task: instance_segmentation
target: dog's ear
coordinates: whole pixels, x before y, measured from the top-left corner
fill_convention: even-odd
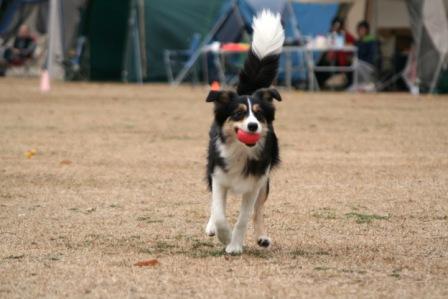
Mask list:
[[[265,101],[272,102],[274,98],[275,99],[278,101],[282,101],[282,99],[278,91],[274,88],[262,88],[264,89],[260,89],[254,93],[254,96],[259,98],[260,99]]]
[[[211,90],[208,95],[206,99],[206,102],[213,102],[222,104],[226,104],[230,102],[236,98],[237,96],[237,94],[233,91],[217,91]]]

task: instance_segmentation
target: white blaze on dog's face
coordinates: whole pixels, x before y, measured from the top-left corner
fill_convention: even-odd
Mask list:
[[[252,104],[252,101],[248,96],[247,101],[247,111],[246,116],[242,122],[236,124],[237,128],[250,133],[259,134],[261,133],[263,129],[263,125],[260,120],[256,117],[254,113],[254,109],[255,105]]]

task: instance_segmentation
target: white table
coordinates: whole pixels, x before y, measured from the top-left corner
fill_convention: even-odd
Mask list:
[[[282,52],[285,56],[285,84],[289,90],[292,86],[292,74],[295,72],[307,72],[309,90],[320,90],[319,86],[315,76],[315,72],[353,72],[353,83],[356,87],[358,83],[358,70],[357,66],[358,62],[357,53],[357,49],[355,46],[331,47],[318,48],[303,46],[284,46]],[[225,64],[226,56],[237,54],[244,54],[248,51],[238,50],[226,50],[212,51],[208,49],[203,51],[202,50],[204,78],[208,83],[208,53],[214,53],[214,64],[217,68],[218,76],[222,84],[226,85]],[[352,64],[348,66],[339,66],[335,65],[327,66],[320,66],[316,64],[314,57],[314,53],[323,53],[329,51],[353,53]],[[293,68],[292,59],[293,55],[299,55],[299,66]]]
[[[285,83],[287,88],[291,88],[292,82],[292,75],[293,71],[292,62],[292,55],[295,53],[301,56],[301,60],[305,62],[305,66],[299,66],[299,70],[305,68],[308,73],[309,90],[320,90],[315,76],[315,72],[352,72],[354,77],[353,82],[354,86],[357,86],[358,82],[358,70],[357,66],[358,62],[357,53],[357,47],[348,45],[343,47],[334,47],[336,46],[318,48],[305,46],[287,46],[283,47],[283,52],[285,55]],[[334,65],[328,66],[317,66],[314,57],[314,53],[319,53],[328,52],[328,51],[353,53],[352,65],[346,66],[338,66]]]

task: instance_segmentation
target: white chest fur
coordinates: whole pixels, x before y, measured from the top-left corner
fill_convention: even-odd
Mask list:
[[[237,194],[244,194],[260,188],[266,181],[268,177],[270,169],[268,166],[268,168],[263,176],[246,175],[245,170],[246,164],[248,159],[257,159],[258,156],[263,149],[260,144],[264,144],[264,142],[260,142],[255,147],[248,147],[237,142],[229,144],[222,144],[220,140],[217,141],[217,148],[222,158],[224,158],[226,165],[226,172],[219,167],[214,168],[213,179],[218,181],[223,186]]]

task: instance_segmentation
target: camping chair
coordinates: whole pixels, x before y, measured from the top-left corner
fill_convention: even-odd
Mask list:
[[[6,72],[10,72],[15,75],[20,74],[20,75],[24,74],[29,75],[31,70],[32,65],[34,64],[37,58],[36,51],[38,47],[36,43],[34,44],[29,50],[29,54],[25,57],[16,57],[12,59],[6,60],[6,54],[9,48],[10,50],[12,46],[2,46],[0,49],[0,76],[5,76]],[[36,42],[37,39],[34,35],[32,39]]]
[[[246,56],[247,52],[237,52],[233,53],[228,53],[224,55],[221,55],[219,63],[221,64],[221,70],[223,78],[221,79],[221,83],[228,86],[233,86],[237,85],[239,78],[240,71],[243,69]]]
[[[406,64],[403,70],[385,81],[378,83],[376,87],[377,91],[382,91],[402,78],[411,92],[411,93],[415,94],[419,93],[417,71],[417,59],[415,47],[411,47],[407,60]]]
[[[83,73],[81,65],[83,54],[85,53],[87,38],[84,36],[77,37],[76,46],[73,53],[73,56],[68,59],[64,60],[65,74],[65,79],[69,81],[78,80],[83,80],[87,78],[87,74]]]
[[[166,49],[164,52],[164,59],[165,67],[168,79],[170,83],[173,83],[175,75],[174,72],[177,70],[182,69],[189,60],[192,55],[196,52],[200,45],[201,40],[201,36],[199,33],[195,33],[192,37],[189,49],[179,50]],[[198,75],[196,67],[194,65],[193,70],[193,82],[198,82]]]

